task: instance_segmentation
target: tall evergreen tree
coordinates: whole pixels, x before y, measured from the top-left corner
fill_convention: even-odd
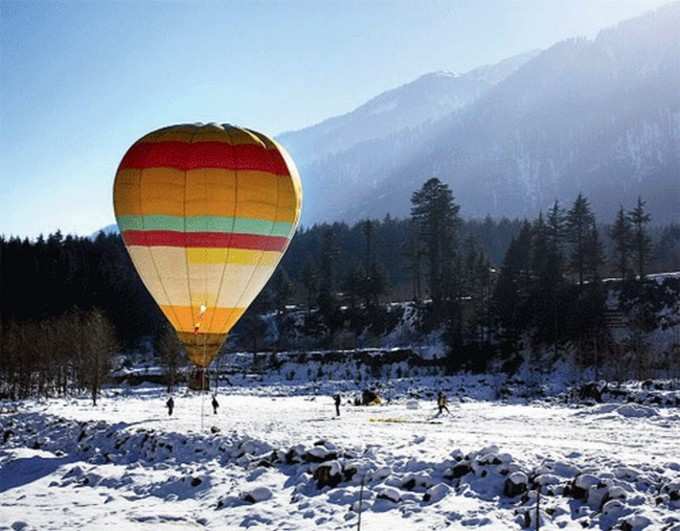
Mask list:
[[[412,297],[414,301],[420,301],[422,298],[422,288],[421,284],[422,276],[422,264],[424,256],[423,246],[418,234],[418,230],[413,221],[411,220],[408,227],[406,239],[402,247],[402,254],[406,259],[406,267],[410,277],[411,283]]]
[[[571,208],[567,213],[566,220],[567,239],[571,245],[571,252],[569,258],[569,264],[573,272],[577,275],[579,288],[583,286],[586,272],[586,242],[589,234],[591,234],[594,216],[587,200],[580,192]]]
[[[318,293],[319,284],[318,283],[318,273],[312,261],[308,259],[304,264],[301,274],[301,280],[305,291],[307,311],[308,315],[310,314],[315,299]]]
[[[605,263],[605,255],[603,246],[599,234],[596,223],[593,221],[590,231],[586,235],[584,243],[584,251],[585,255],[584,266],[584,271],[590,280],[600,279],[601,271],[602,267]]]
[[[651,220],[651,216],[645,209],[646,202],[639,197],[635,208],[627,214],[632,227],[632,242],[631,247],[635,265],[637,270],[636,272],[640,281],[644,280],[646,271],[646,267],[650,259],[652,243],[648,233],[647,226]]]
[[[450,294],[450,285],[453,270],[456,246],[460,224],[459,207],[455,202],[451,191],[448,186],[436,178],[430,178],[420,190],[414,193],[411,200],[412,204],[411,217],[417,227],[421,238],[428,267],[428,280],[436,322],[441,318],[442,303]]]
[[[614,262],[621,280],[627,277],[630,260],[632,234],[629,217],[625,213],[623,206],[621,206],[618,212],[614,223],[610,229],[609,234],[614,243]]]

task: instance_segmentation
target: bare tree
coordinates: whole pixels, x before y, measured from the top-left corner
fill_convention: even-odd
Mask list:
[[[177,382],[180,370],[186,363],[186,359],[183,347],[179,341],[176,333],[170,326],[166,325],[156,339],[154,346],[156,352],[160,359],[161,365],[164,369],[167,385],[167,391],[172,392]]]

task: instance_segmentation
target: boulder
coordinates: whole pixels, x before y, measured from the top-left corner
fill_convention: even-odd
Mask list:
[[[472,467],[469,462],[465,461],[461,461],[453,466],[449,475],[451,478],[456,479],[464,476],[472,471]]]
[[[343,481],[342,466],[338,461],[328,461],[321,464],[313,471],[313,478],[317,484],[317,488],[321,489],[326,486],[334,487]]]
[[[390,501],[394,503],[398,503],[401,499],[401,495],[397,489],[392,487],[383,487],[379,492],[376,497],[378,499],[384,499]]]
[[[241,496],[244,501],[251,503],[256,503],[268,500],[272,498],[272,494],[271,490],[265,487],[258,487],[254,489],[243,493]]]
[[[638,531],[646,528],[652,523],[651,519],[644,515],[640,514],[635,514],[625,517],[622,521],[620,526],[623,531]]]
[[[429,488],[432,484],[431,478],[427,475],[423,473],[417,474],[408,474],[403,480],[401,484],[401,488],[407,490],[413,490],[417,488]]]
[[[593,400],[597,402],[602,402],[602,395],[607,389],[607,384],[604,382],[589,382],[581,385],[577,390],[578,396],[581,400]]]
[[[600,511],[604,504],[610,499],[608,486],[601,484],[591,486],[588,492],[587,503],[593,510]]]
[[[614,499],[608,501],[603,505],[602,510],[602,515],[607,518],[616,519],[626,510],[626,507],[621,501]]]
[[[443,483],[440,483],[436,485],[429,488],[425,493],[423,497],[423,501],[430,503],[435,503],[439,501],[449,494],[450,488],[449,486]]]
[[[503,495],[510,497],[514,497],[524,493],[528,490],[528,476],[522,472],[517,471],[508,476],[505,481]]]
[[[337,459],[337,453],[333,451],[329,450],[323,446],[314,446],[314,447],[305,452],[302,456],[302,460],[309,463],[320,463]]]
[[[587,500],[589,494],[590,488],[599,484],[600,480],[591,474],[579,474],[573,480],[568,491],[571,497],[585,501]]]

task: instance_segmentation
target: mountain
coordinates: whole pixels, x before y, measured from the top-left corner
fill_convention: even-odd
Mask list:
[[[556,199],[569,203],[580,190],[586,194],[599,214],[610,220],[621,202],[630,206],[640,194],[646,199],[656,222],[680,220],[680,12],[680,2],[674,3],[601,32],[595,39],[569,39],[541,52],[522,57],[501,76],[484,78],[482,68],[461,76],[429,75],[375,98],[353,112],[279,138],[298,160],[306,194],[304,222],[341,219],[352,221],[367,216],[408,214],[410,194],[434,174],[450,184],[466,216],[530,216],[547,207]],[[369,127],[371,111],[382,110],[375,126]],[[444,96],[447,90],[453,91],[448,101]]]
[[[93,240],[97,238],[101,234],[107,236],[113,234],[118,234],[119,230],[118,225],[114,223],[106,226],[92,233],[89,238]]]
[[[424,75],[412,82],[381,94],[349,113],[328,119],[318,124],[296,131],[281,134],[277,138],[293,156],[303,177],[307,197],[317,188],[320,194],[326,190],[323,176],[327,166],[333,166],[354,148],[365,143],[373,143],[400,134],[407,137],[419,131],[422,127],[470,104],[478,99],[491,88],[540,52],[532,51],[505,60],[497,64],[484,66],[463,74],[456,74],[449,72],[435,72]],[[316,205],[307,203],[303,216],[308,220]],[[359,171],[367,170],[369,166],[362,165]],[[391,150],[386,155],[393,157]]]

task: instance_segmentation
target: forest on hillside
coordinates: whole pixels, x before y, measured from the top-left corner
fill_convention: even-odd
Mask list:
[[[500,356],[511,366],[526,340],[556,351],[565,344],[578,345],[585,363],[589,363],[601,352],[610,350],[606,321],[608,288],[602,279],[618,276],[622,310],[635,313],[641,336],[634,349],[644,350],[644,333],[655,326],[653,314],[671,293],[680,294],[679,286],[644,281],[651,273],[680,270],[680,225],[655,226],[643,200],[620,210],[615,220],[597,220],[586,197],[580,195],[569,205],[556,204],[533,220],[464,220],[449,186],[433,178],[413,193],[411,217],[404,219],[387,218],[348,223],[322,224],[300,229],[272,279],[234,330],[230,348],[256,348],[264,330],[261,314],[276,314],[280,336],[277,349],[293,345],[285,336],[299,333],[289,314],[292,309],[305,310],[303,332],[316,338],[316,348],[333,347],[332,339],[337,330],[383,334],[398,318],[385,302],[413,301],[420,306],[420,331],[444,330],[448,368],[483,370],[491,358]],[[35,240],[0,237],[2,264],[2,360],[0,370],[8,381],[24,381],[21,375],[41,373],[38,386],[65,386],[68,380],[84,387],[100,385],[112,352],[134,349],[141,341],[153,337],[169,351],[167,322],[137,276],[119,235],[112,234],[86,238],[56,233]]]

